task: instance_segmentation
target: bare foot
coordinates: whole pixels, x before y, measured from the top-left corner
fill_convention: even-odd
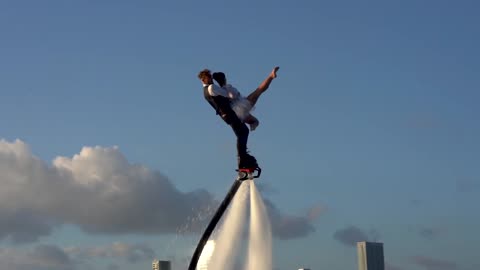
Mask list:
[[[278,65],[277,67],[274,68],[270,74],[271,79],[272,78],[276,78],[277,76],[277,74],[276,74],[279,69]]]

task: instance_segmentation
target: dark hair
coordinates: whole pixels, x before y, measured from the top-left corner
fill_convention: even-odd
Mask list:
[[[220,86],[224,86],[226,83],[226,77],[224,73],[222,72],[214,72],[212,76],[215,81],[217,81],[217,82]]]

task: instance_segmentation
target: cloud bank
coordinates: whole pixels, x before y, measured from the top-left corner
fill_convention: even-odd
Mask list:
[[[72,224],[91,234],[156,234],[177,233],[179,228],[187,223],[190,231],[198,232],[205,224],[206,220],[195,218],[206,209],[215,209],[218,203],[209,192],[203,189],[186,192],[179,191],[167,177],[156,171],[151,170],[143,166],[129,163],[117,147],[83,147],[80,152],[72,157],[58,156],[50,165],[33,155],[27,144],[19,140],[10,143],[0,139],[0,227],[0,241],[7,240],[16,243],[25,243],[37,241],[39,237],[50,235],[55,227],[65,224]],[[302,237],[314,231],[313,221],[323,211],[319,208],[313,208],[303,216],[293,216],[285,215],[278,210],[273,203],[268,202],[268,210],[272,220],[274,235],[282,239]]]
[[[15,242],[31,242],[40,236],[50,234],[53,227],[62,224],[76,224],[86,232],[111,234],[118,233],[173,233],[179,225],[185,223],[188,217],[206,207],[214,202],[211,194],[204,190],[199,190],[184,193],[175,188],[166,177],[143,166],[130,164],[117,148],[85,147],[73,158],[57,157],[51,166],[32,155],[27,145],[18,140],[11,144],[3,140],[0,143],[0,225],[0,239],[7,238]]]

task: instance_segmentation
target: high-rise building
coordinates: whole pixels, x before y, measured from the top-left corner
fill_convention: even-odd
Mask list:
[[[385,270],[384,261],[383,243],[369,242],[357,242],[358,266],[358,270]]]
[[[153,260],[152,265],[152,269],[155,270],[171,270],[171,262],[169,261],[167,261]]]

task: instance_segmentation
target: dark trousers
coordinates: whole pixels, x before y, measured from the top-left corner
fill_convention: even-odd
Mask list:
[[[233,111],[230,112],[221,116],[224,121],[229,125],[231,126],[237,138],[237,153],[240,158],[246,155],[247,153],[247,145],[249,133],[249,130],[246,124],[241,121]]]

